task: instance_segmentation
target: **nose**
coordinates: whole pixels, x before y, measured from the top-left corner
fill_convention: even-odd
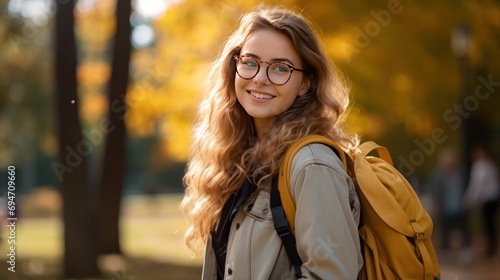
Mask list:
[[[258,84],[263,84],[267,85],[271,83],[270,82],[267,76],[266,69],[267,71],[267,65],[264,66],[261,64],[258,72],[253,79],[254,82]]]

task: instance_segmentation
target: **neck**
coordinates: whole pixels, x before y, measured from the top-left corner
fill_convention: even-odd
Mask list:
[[[258,138],[260,139],[270,128],[274,120],[273,118],[268,119],[254,118],[253,121],[255,130]]]

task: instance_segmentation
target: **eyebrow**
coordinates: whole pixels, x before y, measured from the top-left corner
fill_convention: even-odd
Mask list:
[[[293,62],[290,59],[286,58],[274,58],[269,61],[271,62],[287,62],[293,66],[295,66]],[[255,58],[259,60],[261,60],[261,59],[258,55],[250,53],[245,53],[241,55],[244,56],[250,56]]]

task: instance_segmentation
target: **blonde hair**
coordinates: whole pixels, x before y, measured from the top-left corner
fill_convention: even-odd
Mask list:
[[[219,57],[214,63],[209,77],[210,85],[208,95],[201,104],[193,130],[191,152],[184,180],[186,193],[181,205],[187,216],[190,226],[185,236],[188,247],[195,249],[206,242],[212,231],[216,229],[223,205],[232,193],[236,191],[247,178],[260,188],[264,188],[279,168],[280,161],[288,145],[301,137],[311,133],[321,134],[330,137],[346,149],[358,145],[357,136],[346,134],[340,125],[350,100],[348,90],[325,54],[317,37],[307,21],[300,14],[279,8],[263,8],[243,15],[239,27],[227,40]],[[237,101],[235,91],[235,62],[233,57],[238,54],[247,37],[253,32],[262,29],[272,30],[288,35],[302,59],[302,63],[311,81],[310,89],[305,95],[299,96],[288,110],[278,115],[267,133],[257,140],[253,125],[252,119]]]

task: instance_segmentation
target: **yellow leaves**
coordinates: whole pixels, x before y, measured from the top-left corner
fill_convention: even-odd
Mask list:
[[[410,77],[404,73],[395,73],[390,76],[389,79],[390,98],[387,100],[396,105],[391,107],[387,111],[394,116],[393,119],[394,123],[398,123],[401,119],[405,119],[408,115],[414,115],[416,109],[415,98],[415,90],[412,85],[412,81]]]
[[[214,43],[213,38],[220,38],[220,30],[224,30],[221,25],[221,21],[212,20],[204,23],[198,23],[193,27],[187,42],[196,42],[195,47],[200,51],[204,52],[211,47]],[[217,16],[216,12],[212,9],[208,8],[205,8],[200,11],[200,17],[204,18],[216,18]]]
[[[99,0],[97,1],[78,1],[75,12],[75,15],[81,17],[104,16],[113,16],[115,10],[116,0]]]
[[[50,133],[45,133],[42,137],[40,145],[40,149],[43,154],[48,156],[52,156],[57,154],[59,147],[58,141],[55,135],[54,134],[49,132]]]
[[[332,58],[334,62],[339,62],[344,61],[349,62],[358,52],[359,54],[359,49],[355,45],[353,35],[346,31],[340,33],[332,35],[326,39],[324,44],[328,56]]]
[[[90,5],[83,8],[76,9],[75,18],[75,30],[76,34],[82,43],[88,54],[93,54],[104,51],[107,47],[111,37],[112,39],[116,27],[114,19],[115,0],[101,0],[94,2]]]
[[[222,42],[224,37],[229,31],[222,20],[217,20],[218,16],[216,12],[213,8],[207,7],[202,8],[197,11],[183,11],[179,5],[180,11],[169,10],[166,15],[154,23],[156,30],[160,32],[157,43],[157,48],[160,52],[159,55],[168,55],[177,54],[173,58],[182,60],[187,56],[195,55],[200,60],[213,56]],[[189,21],[181,17],[184,15],[192,18]]]
[[[163,92],[158,90],[135,87],[129,92],[127,99],[129,110],[126,119],[127,126],[131,134],[145,138],[154,134],[158,135],[162,144],[160,148],[161,153],[171,160],[186,160],[190,144],[189,139],[191,124],[196,106],[193,103],[195,93],[191,91],[172,90],[171,92]]]
[[[171,159],[178,161],[186,160],[189,150],[190,144],[190,140],[191,120],[191,116],[187,115],[186,116],[180,115],[172,115],[166,118],[161,125],[163,141],[164,145],[162,145],[164,153]]]
[[[129,111],[126,119],[127,127],[132,134],[144,137],[154,135],[160,136],[161,141],[159,151],[171,160],[186,160],[190,144],[189,136],[193,119],[198,106],[199,96],[204,90],[209,70],[209,66],[219,49],[225,36],[233,29],[226,24],[227,18],[220,17],[216,6],[201,2],[185,1],[171,6],[164,15],[158,18],[152,23],[157,35],[154,50],[147,52],[139,50],[133,58],[136,80],[129,90],[127,100]]]
[[[82,50],[84,55],[79,57],[80,61],[77,70],[77,78],[80,88],[80,115],[83,122],[89,124],[107,116],[108,100],[104,91],[109,80],[111,72],[110,65],[103,55],[103,51],[107,48],[115,30],[114,12],[115,4],[114,0],[93,1],[91,4],[79,4],[75,10],[75,30],[79,45]],[[87,58],[92,56],[92,60]]]
[[[91,123],[96,121],[102,118],[106,117],[108,106],[108,101],[107,97],[102,94],[98,93],[93,93],[85,95],[82,99],[80,114],[82,121],[86,123]]]
[[[418,112],[414,114],[408,115],[405,120],[405,128],[408,133],[418,136],[420,138],[427,138],[431,137],[431,134],[434,128],[436,127],[429,113],[421,111],[423,112]]]
[[[110,76],[111,70],[110,66],[107,62],[103,61],[85,61],[79,65],[77,71],[77,76],[78,82],[81,86],[86,87],[93,88],[101,86],[108,82]]]
[[[85,61],[79,65],[77,69],[77,79],[82,91],[80,99],[80,115],[83,123],[92,123],[106,116],[108,107],[108,100],[103,91],[104,85],[108,82],[110,75],[110,65],[103,61]]]
[[[348,126],[349,124],[349,129],[356,133],[366,137],[368,139],[375,139],[379,137],[385,133],[387,127],[385,123],[384,124],[384,119],[377,115],[367,113],[359,114],[359,110],[352,109],[348,116],[347,121]]]
[[[167,69],[163,63],[159,63],[144,74],[141,80],[132,86],[128,92],[127,103],[129,110],[126,120],[127,126],[133,135],[145,137],[155,134],[161,136],[163,145],[162,150],[169,158],[177,160],[186,160],[189,143],[189,136],[192,120],[197,107],[198,95],[202,90],[205,83],[205,77],[208,72],[208,67],[192,57],[185,57],[183,62],[174,62],[173,69]]]
[[[129,132],[133,135],[144,137],[152,135],[154,128],[153,122],[157,115],[153,107],[153,92],[139,85],[134,85],[129,90],[126,97],[126,101],[128,108],[127,115],[125,119]],[[158,103],[156,99],[156,103]]]
[[[393,75],[392,75],[390,79],[390,85],[392,89],[399,93],[404,93],[410,91],[412,87],[412,82],[411,78],[403,73],[397,73]]]

